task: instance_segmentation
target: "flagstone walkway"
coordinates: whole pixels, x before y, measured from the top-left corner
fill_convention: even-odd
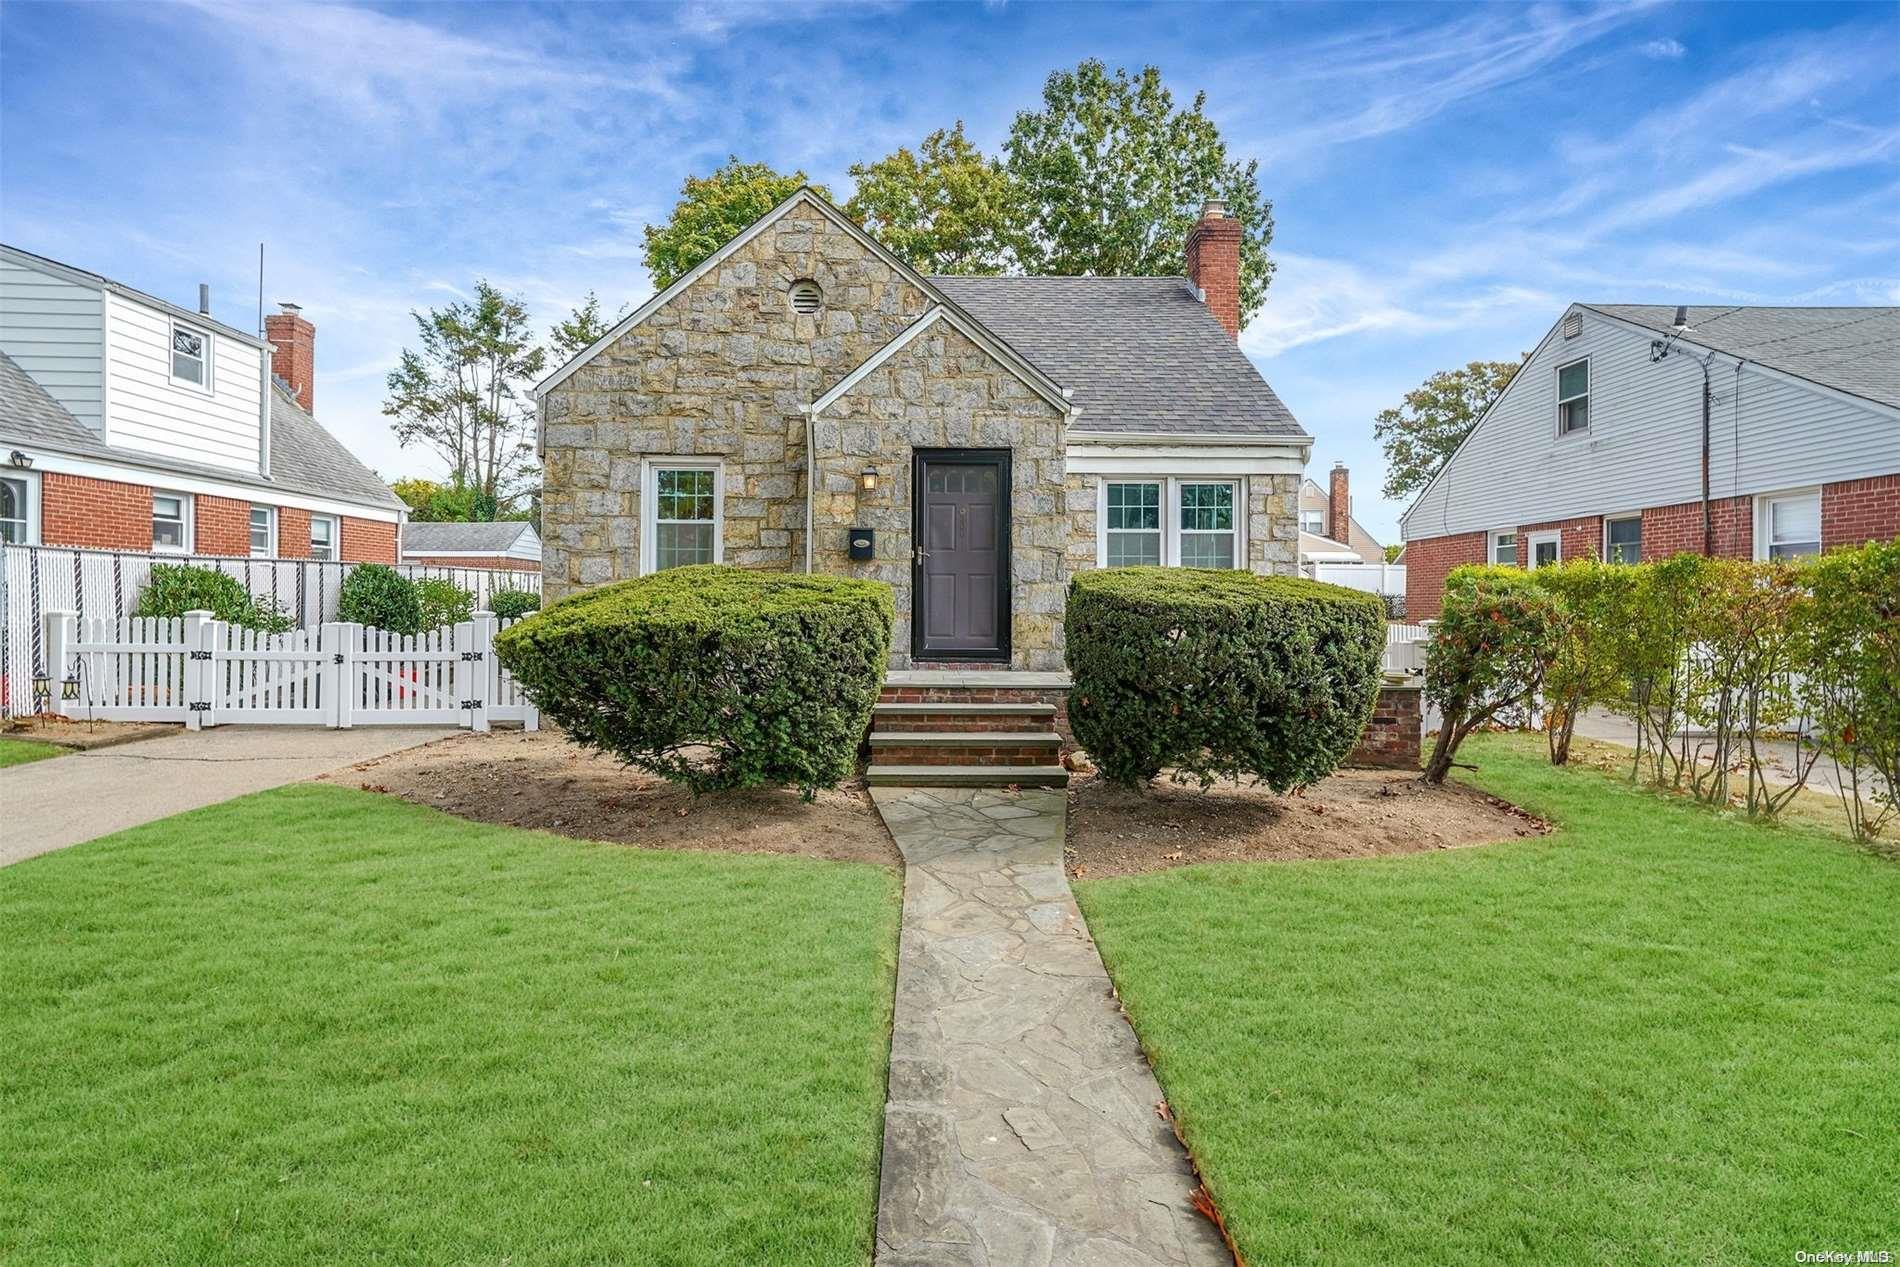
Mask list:
[[[1194,1180],[1184,1151],[1157,1110],[1162,1094],[1112,993],[1110,982],[1072,896],[1063,867],[1064,792],[894,787],[871,791],[907,862],[877,1235],[877,1267],[1068,1267],[1233,1266],[1217,1232],[1189,1203]]]

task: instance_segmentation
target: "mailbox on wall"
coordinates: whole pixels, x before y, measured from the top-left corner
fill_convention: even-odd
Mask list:
[[[851,527],[848,533],[848,558],[853,561],[871,561],[874,557],[874,529],[867,527]]]

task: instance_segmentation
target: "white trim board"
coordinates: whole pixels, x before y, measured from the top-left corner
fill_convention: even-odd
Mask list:
[[[34,469],[159,489],[216,496],[239,501],[308,510],[318,513],[382,522],[400,522],[407,512],[390,508],[374,507],[247,483],[226,482],[212,478],[170,470],[75,457],[32,446],[16,445],[34,451]]]
[[[968,338],[989,356],[1004,365],[1048,403],[1071,419],[1079,414],[1064,392],[1006,345],[994,339],[980,325],[939,303],[880,348],[810,405],[808,412],[814,419],[900,351],[940,321],[946,322]]]

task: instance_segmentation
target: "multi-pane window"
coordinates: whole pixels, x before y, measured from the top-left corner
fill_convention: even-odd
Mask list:
[[[1763,546],[1762,557],[1779,561],[1819,554],[1821,549],[1821,506],[1818,492],[1764,498],[1761,520]]]
[[[337,558],[337,521],[332,517],[312,515],[310,521],[310,538],[309,557],[314,560],[333,561]]]
[[[182,494],[157,492],[153,496],[152,521],[152,542],[154,551],[182,552],[187,549],[187,515],[188,499]]]
[[[1316,509],[1302,509],[1300,513],[1300,530],[1313,535],[1326,536],[1325,511]]]
[[[1161,503],[1163,486],[1157,482],[1108,483],[1106,490],[1106,564],[1111,567],[1161,564],[1163,541]]]
[[[1491,562],[1495,564],[1514,566],[1518,561],[1518,540],[1516,532],[1498,532],[1491,535]]]
[[[1561,367],[1558,371],[1558,430],[1561,435],[1586,430],[1589,420],[1589,362],[1582,360]]]
[[[0,542],[12,544],[30,544],[29,495],[28,482],[24,477],[0,477]]]
[[[681,468],[659,467],[653,471],[652,545],[654,570],[717,562],[718,471],[711,468]]]
[[[1231,482],[1215,483],[1183,483],[1179,485],[1180,562],[1182,566],[1227,569],[1235,566],[1235,486]]]
[[[209,339],[204,333],[183,325],[173,324],[171,331],[171,373],[173,378],[200,387],[209,387]]]
[[[251,555],[259,557],[270,557],[274,552],[272,509],[267,506],[252,505],[249,510],[249,547]]]
[[[1641,517],[1636,517],[1609,520],[1606,525],[1605,558],[1607,562],[1617,564],[1635,564],[1641,562]]]

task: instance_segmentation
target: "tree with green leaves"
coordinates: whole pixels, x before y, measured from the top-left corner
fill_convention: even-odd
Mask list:
[[[680,199],[664,224],[645,226],[645,262],[655,288],[663,290],[808,182],[804,171],[782,174],[763,163],[744,163],[736,156],[705,178],[687,176],[682,186]],[[830,198],[822,186],[813,186],[823,196]]]
[[[489,518],[521,492],[521,486],[534,472],[529,434],[533,415],[527,388],[545,367],[546,349],[536,345],[524,303],[479,279],[472,302],[457,302],[425,313],[414,313],[421,347],[404,350],[398,368],[389,375],[383,412],[393,419],[392,428],[404,448],[416,443],[434,451],[448,468],[451,484],[470,490],[481,506],[494,507],[484,517]]]
[[[1434,373],[1419,387],[1406,394],[1402,406],[1383,410],[1374,419],[1374,436],[1384,445],[1388,471],[1382,492],[1389,499],[1405,499],[1423,488],[1468,435],[1487,408],[1500,395],[1520,367],[1520,362],[1471,362],[1462,368]]]
[[[925,273],[994,275],[1009,271],[1017,264],[1028,215],[1017,185],[999,159],[984,156],[966,137],[960,119],[951,130],[940,129],[927,136],[915,152],[904,146],[876,162],[855,164],[848,169],[857,186],[844,210],[891,251]]]
[[[572,311],[567,319],[556,323],[550,330],[550,344],[554,364],[563,364],[591,346],[624,318],[628,310],[626,304],[611,318],[604,317],[598,294],[589,289],[583,303]]]
[[[1051,73],[1043,90],[1043,109],[1018,113],[1007,143],[1007,170],[1030,208],[1023,263],[1031,274],[1084,275],[1169,275],[1181,272],[1186,238],[1207,198],[1222,198],[1241,226],[1240,303],[1243,324],[1260,309],[1274,269],[1268,253],[1273,231],[1271,204],[1260,192],[1256,162],[1231,160],[1217,127],[1205,112],[1205,93],[1197,93],[1190,108],[1178,110],[1156,67],[1144,67],[1136,76],[1089,58],[1074,69]]]

